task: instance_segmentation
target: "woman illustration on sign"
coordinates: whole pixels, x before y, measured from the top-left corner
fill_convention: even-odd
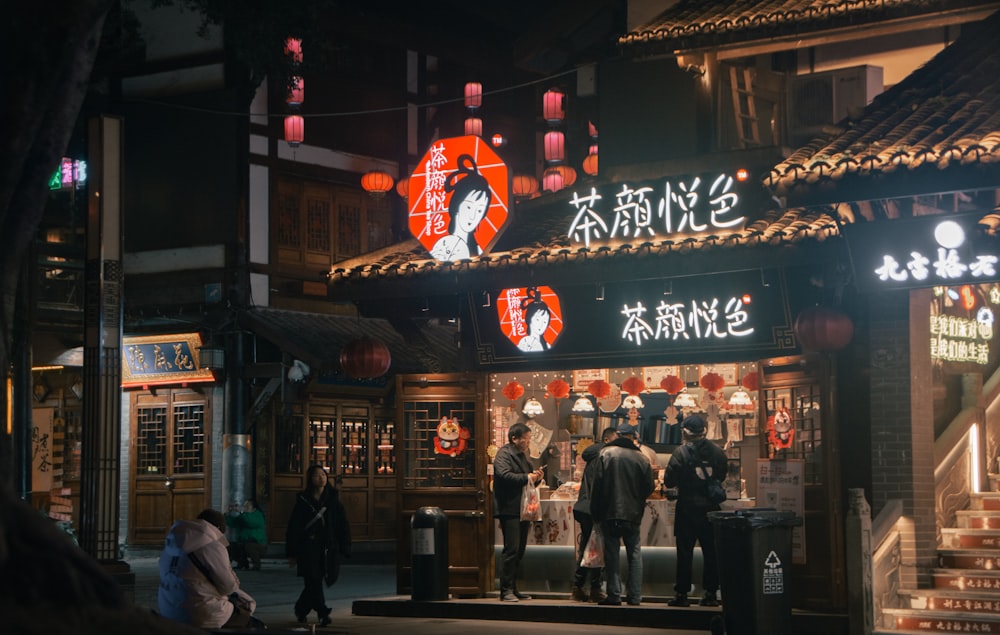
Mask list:
[[[458,169],[447,177],[444,191],[452,193],[449,203],[449,234],[438,240],[431,251],[431,255],[436,259],[442,261],[457,261],[481,254],[481,250],[474,236],[475,231],[485,216],[491,203],[492,195],[488,182],[479,172],[471,155],[462,154],[458,160]]]
[[[528,288],[526,297],[522,302],[522,309],[528,332],[517,344],[520,350],[526,352],[535,352],[547,350],[551,347],[544,337],[551,320],[551,312],[547,304],[543,301],[537,288]]]

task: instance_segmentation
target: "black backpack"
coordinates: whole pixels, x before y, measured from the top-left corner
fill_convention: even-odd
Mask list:
[[[692,471],[695,478],[704,482],[706,490],[706,498],[712,503],[717,505],[727,500],[727,495],[719,480],[710,474],[714,471],[709,461],[703,460],[695,447],[690,446],[689,455],[689,463],[692,467]]]

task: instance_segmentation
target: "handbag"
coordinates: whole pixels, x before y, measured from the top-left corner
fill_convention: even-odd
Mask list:
[[[584,547],[583,553],[580,564],[581,567],[590,568],[600,568],[604,566],[603,538],[601,535],[599,526],[595,523],[587,543]]]
[[[521,510],[520,519],[523,521],[538,521],[542,520],[540,501],[538,490],[538,486],[531,483],[530,479],[525,485],[522,493],[521,502]]]

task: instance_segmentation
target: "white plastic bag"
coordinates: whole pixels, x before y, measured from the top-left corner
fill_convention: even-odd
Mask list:
[[[603,539],[601,535],[599,525],[595,523],[587,543],[584,548],[583,555],[579,566],[589,568],[600,568],[604,566],[604,562]]]
[[[521,499],[521,521],[538,521],[542,520],[542,514],[540,504],[540,498],[537,485],[532,484],[530,478],[524,487]]]

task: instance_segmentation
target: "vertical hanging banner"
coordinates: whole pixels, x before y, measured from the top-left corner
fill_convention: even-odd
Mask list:
[[[469,135],[436,141],[422,158],[410,177],[408,199],[408,220],[410,231],[435,259],[446,262],[463,260],[487,253],[499,237],[509,220],[510,181],[509,170],[501,158],[478,136]]]
[[[547,351],[555,344],[563,328],[562,311],[559,296],[548,286],[507,289],[501,291],[497,299],[497,312],[501,330],[508,339],[522,352],[531,353]]]

